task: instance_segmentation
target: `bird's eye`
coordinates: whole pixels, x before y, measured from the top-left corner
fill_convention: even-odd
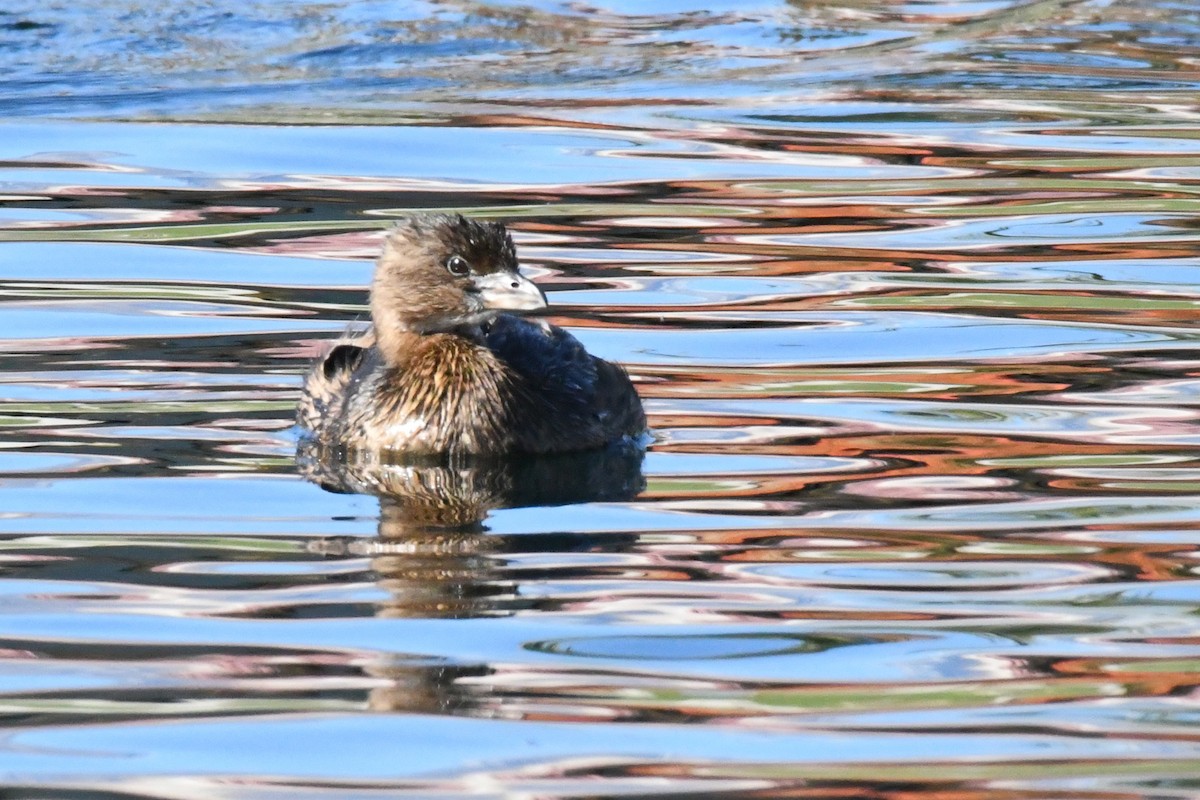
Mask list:
[[[456,276],[464,276],[468,274],[470,266],[464,258],[458,255],[452,255],[446,260],[445,265],[446,269],[452,274]]]

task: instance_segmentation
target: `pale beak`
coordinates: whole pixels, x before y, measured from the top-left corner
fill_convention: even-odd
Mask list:
[[[545,295],[532,281],[516,273],[502,270],[472,278],[473,287],[486,309],[499,310],[532,310],[544,308],[548,305]]]

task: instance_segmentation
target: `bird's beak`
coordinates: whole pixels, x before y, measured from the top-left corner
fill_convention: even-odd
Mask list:
[[[489,274],[478,276],[473,279],[473,286],[482,301],[485,308],[495,310],[532,310],[544,308],[548,305],[545,295],[532,281],[516,273],[501,270]]]

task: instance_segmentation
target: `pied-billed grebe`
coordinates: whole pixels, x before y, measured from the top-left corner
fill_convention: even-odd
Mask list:
[[[639,398],[623,369],[587,353],[577,339],[559,327],[532,322],[500,311],[545,308],[546,298],[532,282],[519,274],[515,247],[505,228],[497,223],[480,223],[460,216],[432,215],[406,218],[388,234],[370,289],[371,331],[336,344],[307,375],[297,421],[320,443],[354,450],[428,454],[566,453],[597,448],[644,433],[647,424]]]

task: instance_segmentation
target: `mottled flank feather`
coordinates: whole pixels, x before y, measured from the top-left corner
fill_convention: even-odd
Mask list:
[[[338,341],[308,375],[297,421],[321,444],[351,449],[430,454],[566,453],[598,448],[645,431],[645,417],[637,394],[623,369],[590,355],[572,335],[559,328],[500,313],[496,309],[543,307],[542,294],[517,272],[515,249],[502,226],[441,215],[412,219],[400,224],[388,239],[372,285],[371,305],[373,328],[370,334]]]
[[[374,344],[374,337],[369,332],[364,335],[348,335],[338,340],[334,344],[311,369],[305,380],[304,391],[297,409],[297,422],[304,430],[315,432],[327,425],[329,420],[341,413],[355,371],[361,363],[365,355]]]

